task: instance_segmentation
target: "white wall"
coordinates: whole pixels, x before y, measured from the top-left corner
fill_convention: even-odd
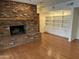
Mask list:
[[[77,37],[75,38],[79,39],[79,18],[77,19],[78,21],[77,32]]]
[[[40,5],[37,5],[37,13],[39,13],[39,17],[40,27],[40,31],[41,33],[45,32],[45,18],[48,13],[48,11],[44,9],[44,7]]]
[[[70,1],[58,4],[45,7],[47,10],[52,11],[54,8],[59,10],[60,9],[68,8],[72,8],[79,7],[79,0],[73,0],[71,1]],[[72,5],[72,3],[73,3],[73,4]]]
[[[76,39],[79,39],[79,9],[78,7],[77,14],[77,33],[76,36],[77,34]]]
[[[76,39],[77,33],[77,28],[78,24],[77,26],[78,19],[77,21],[78,13],[78,12],[77,8],[74,8],[73,11],[73,15],[72,19],[73,17],[72,22],[71,34],[71,38],[72,40]]]
[[[68,35],[69,37],[69,41],[73,40],[74,39],[79,39],[79,12],[76,12],[75,8],[79,8],[79,0],[74,0],[72,1],[71,1],[59,4],[52,6],[50,6],[52,7],[47,10],[51,11],[55,9],[53,8],[54,6],[56,10],[67,9],[72,9],[73,10],[72,13],[72,17],[71,15],[72,19],[72,21],[71,19],[72,23],[70,26],[71,26],[71,29],[69,29],[70,31],[70,35]],[[62,34],[63,34],[60,30],[61,34],[59,33],[58,31],[58,36],[60,34],[62,37],[61,33]],[[49,31],[50,33],[54,33],[55,31],[54,32],[50,30]],[[72,5],[72,3],[73,3],[73,4]],[[77,24],[77,22],[78,22],[78,23]],[[57,34],[57,33],[56,32],[56,34]],[[67,32],[67,34],[68,34],[68,33]]]
[[[44,13],[40,13],[40,18],[39,16],[40,20],[40,31],[42,34],[45,30],[44,31],[45,25],[45,18],[46,14]]]
[[[74,13],[74,10],[73,10],[74,8],[79,7],[79,0],[69,1],[69,2],[61,3],[61,4],[54,5],[49,7],[45,7],[45,9],[43,9],[43,11],[45,10],[48,10],[49,13],[45,12],[44,13],[42,12],[40,13],[40,32],[45,32],[45,31],[48,31],[49,33],[53,33],[57,35],[60,35],[60,36],[67,37],[69,38],[69,41],[70,41],[75,38],[76,39],[76,38],[79,39],[79,26],[78,25],[79,25],[79,18],[77,19],[77,18],[73,18],[75,15],[73,14]],[[70,9],[72,11],[72,15],[70,16],[72,18],[71,21],[70,27],[71,29],[68,29],[69,32],[64,32],[64,29],[61,30],[56,30],[55,28],[54,30],[50,29],[49,28],[47,29],[47,28],[45,28],[45,18],[47,15],[49,15],[50,12],[52,12],[53,10],[65,10],[65,9]],[[74,23],[73,19],[77,19],[78,20],[78,24],[76,25],[76,23],[77,21],[75,21],[75,23]],[[78,29],[77,30],[73,28],[77,28],[75,26],[77,26]],[[71,3],[75,3],[72,6]],[[53,7],[55,7],[54,9]],[[76,32],[78,33],[76,34]],[[78,16],[78,14],[77,15]],[[75,25],[74,24],[75,24]],[[68,34],[69,33],[69,34]],[[75,33],[75,34],[74,34]]]
[[[73,15],[74,13],[73,18],[74,19],[73,22],[72,27],[73,25],[72,30],[72,39],[79,39],[79,7],[75,8],[74,7],[74,11]]]

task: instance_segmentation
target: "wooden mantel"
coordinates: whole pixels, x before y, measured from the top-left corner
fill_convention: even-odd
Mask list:
[[[23,17],[19,18],[21,17],[17,17],[15,18],[0,18],[0,20],[33,20],[30,18],[21,18]]]

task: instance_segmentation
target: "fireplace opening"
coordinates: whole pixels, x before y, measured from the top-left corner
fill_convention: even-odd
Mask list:
[[[13,35],[24,34],[26,33],[25,26],[23,25],[19,25],[17,26],[10,26],[10,33],[13,37]]]

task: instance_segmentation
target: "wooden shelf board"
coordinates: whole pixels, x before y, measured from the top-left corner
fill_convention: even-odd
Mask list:
[[[16,17],[18,18],[0,18],[0,20],[31,20],[31,18],[22,18]]]

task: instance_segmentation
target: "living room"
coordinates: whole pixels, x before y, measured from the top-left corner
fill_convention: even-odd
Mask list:
[[[76,59],[74,58],[79,59],[79,41],[79,16],[79,1],[77,0],[66,0],[68,1],[62,0],[43,0],[45,1],[41,0],[0,0],[0,59]]]

